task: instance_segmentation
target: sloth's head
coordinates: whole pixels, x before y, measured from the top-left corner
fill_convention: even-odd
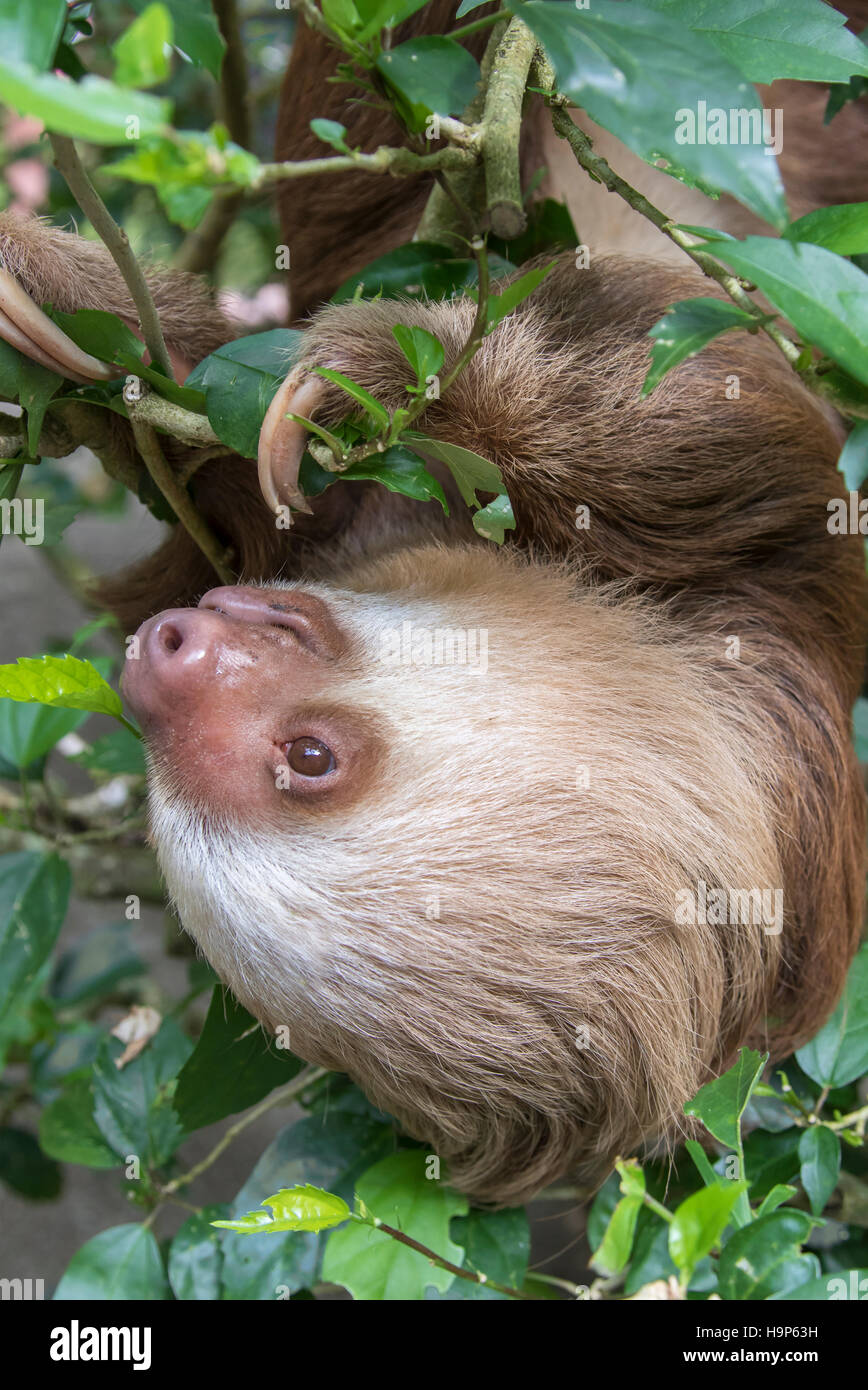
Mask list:
[[[761,770],[707,688],[695,653],[640,602],[581,588],[567,570],[485,550],[428,547],[358,569],[337,587],[317,583],[215,589],[195,608],[170,610],[146,622],[125,677],[125,690],[145,730],[150,754],[152,828],[160,862],[182,920],[223,979],[269,1029],[285,1025],[298,1055],[350,1074],[371,1098],[449,1161],[453,1181],[481,1199],[515,1203],[569,1170],[594,1180],[619,1152],[672,1127],[684,1101],[762,1021],[780,938],[757,920],[712,924],[678,910],[699,887],[779,888],[781,876]]]

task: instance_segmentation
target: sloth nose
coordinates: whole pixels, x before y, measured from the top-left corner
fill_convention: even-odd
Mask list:
[[[195,699],[214,684],[215,669],[225,632],[225,620],[219,614],[195,609],[168,610],[143,624],[128,649],[123,678],[124,693],[134,712],[146,726],[154,719],[170,718],[180,702]]]
[[[150,631],[145,637],[142,654],[151,666],[158,671],[170,662],[177,666],[181,664],[188,668],[203,660],[212,653],[215,641],[220,636],[221,628],[219,617],[196,609],[168,610],[155,620]]]

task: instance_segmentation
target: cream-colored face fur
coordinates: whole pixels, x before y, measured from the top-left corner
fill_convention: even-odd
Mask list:
[[[737,734],[716,712],[689,644],[665,638],[650,609],[619,596],[583,589],[573,575],[478,549],[454,552],[431,547],[371,566],[337,588],[313,585],[348,638],[347,674],[336,671],[328,699],[353,717],[374,719],[384,735],[384,760],[350,807],[289,805],[256,825],[234,811],[231,787],[217,806],[190,798],[176,769],[153,747],[152,822],[160,862],[182,919],[222,978],[268,1027],[288,1026],[291,1046],[300,1056],[349,1072],[370,1096],[449,1161],[454,1181],[481,1198],[513,1203],[572,1167],[596,1177],[614,1155],[669,1127],[737,1025],[760,1017],[777,938],[758,924],[678,925],[677,894],[698,884],[763,888],[781,885],[772,827]],[[422,664],[436,630],[465,633],[478,660]]]

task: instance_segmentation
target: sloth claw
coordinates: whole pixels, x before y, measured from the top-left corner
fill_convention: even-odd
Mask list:
[[[258,475],[262,494],[270,510],[276,513],[285,505],[308,514],[313,511],[298,485],[299,468],[306,448],[308,435],[303,425],[286,418],[289,412],[310,417],[323,400],[327,384],[317,377],[309,376],[305,368],[296,368],[284,380],[269,407],[260,430],[258,453]]]
[[[78,347],[37,305],[13,276],[0,267],[0,337],[32,360],[67,378],[82,384],[95,380],[109,380],[118,375],[116,368],[111,368]]]

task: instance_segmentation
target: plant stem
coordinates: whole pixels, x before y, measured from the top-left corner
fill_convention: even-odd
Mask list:
[[[501,10],[447,32],[446,37],[457,41],[470,36],[503,20],[509,21],[511,17],[510,12],[506,10]]]
[[[155,368],[173,380],[171,365],[156,307],[142,269],[131,248],[126,232],[117,225],[94,187],[80,159],[74,141],[64,136],[50,133],[49,137],[55,158],[55,164],[82,210],[109,251],[129,291],[134,303],[143,337]]]
[[[228,565],[226,548],[222,546],[206,521],[199,513],[186,489],[176,479],[165,457],[154,427],[139,416],[137,403],[128,402],[128,411],[138,450],[156,486],[172,508],[179,521],[209,561],[223,584],[235,584],[236,577]]]
[[[188,1185],[214,1164],[235,1139],[269,1110],[291,1102],[312,1083],[327,1075],[329,1070],[322,1068],[308,1067],[290,1082],[274,1091],[227,1130],[209,1154],[186,1173],[173,1179],[162,1187],[161,1196],[168,1197]]]
[[[403,1232],[375,1218],[366,1219],[355,1214],[352,1219],[382,1232],[404,1245],[426,1257],[433,1264],[464,1280],[482,1286],[491,1288],[513,1299],[528,1300],[528,1296],[519,1290],[490,1279],[483,1273],[464,1269],[452,1263]]]
[[[646,1206],[669,1224],[674,1220],[673,1214],[663,1205],[649,1194],[646,1191],[643,1195],[643,1201]]]
[[[836,1132],[853,1126],[857,1133],[864,1135],[865,1126],[868,1121],[868,1104],[834,1121],[821,1121],[827,1127]]]

